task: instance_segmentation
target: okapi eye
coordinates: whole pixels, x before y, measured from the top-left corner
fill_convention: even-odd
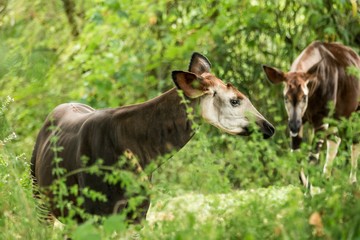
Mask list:
[[[241,105],[240,104],[240,100],[238,99],[230,99],[230,104],[234,107]]]

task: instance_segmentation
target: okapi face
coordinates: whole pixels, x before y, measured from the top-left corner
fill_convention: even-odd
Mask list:
[[[251,132],[249,128],[252,120],[259,126],[264,138],[270,138],[274,133],[274,128],[255,108],[247,97],[230,84],[226,84],[221,80],[210,73],[211,64],[205,57],[197,53],[195,53],[192,57],[189,68],[189,72],[177,71],[173,71],[173,79],[176,84],[184,93],[188,98],[199,98],[200,100],[201,115],[205,120],[214,126],[228,133],[235,135],[249,135]]]
[[[304,114],[307,107],[308,101],[308,94],[309,90],[308,90],[306,77],[307,77],[305,73],[288,73],[286,77],[288,79],[285,85],[284,92],[283,91],[284,96],[285,106],[288,116],[289,126],[291,136],[297,136],[299,132],[300,128],[302,124],[302,118]]]
[[[308,98],[309,90],[307,86],[309,80],[313,78],[314,69],[312,68],[307,72],[293,72],[285,73],[278,69],[267,66],[262,66],[268,78],[273,84],[284,83],[284,89],[283,94],[285,103],[285,107],[288,115],[288,123],[290,131],[290,135],[295,138],[299,133],[300,129],[302,125],[302,118],[307,108],[308,102]]]

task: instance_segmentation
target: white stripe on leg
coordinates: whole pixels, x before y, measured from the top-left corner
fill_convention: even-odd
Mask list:
[[[303,168],[301,168],[300,174],[300,178],[301,182],[305,188],[309,188],[308,187],[309,184],[308,179],[305,174]]]
[[[326,161],[323,169],[323,173],[328,179],[331,175],[331,171],[333,162],[337,154],[338,149],[341,142],[341,140],[339,137],[335,136],[335,141],[334,141],[327,139],[326,143],[327,145],[326,157]]]

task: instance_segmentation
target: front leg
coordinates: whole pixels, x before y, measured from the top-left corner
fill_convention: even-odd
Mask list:
[[[320,157],[320,151],[323,145],[324,141],[323,139],[318,139],[315,146],[314,150],[310,152],[309,157],[309,163],[312,164],[316,165],[319,164],[320,160],[319,161]]]
[[[328,178],[331,176],[331,171],[333,163],[334,160],[337,154],[339,146],[341,142],[341,138],[334,136],[334,140],[330,139],[327,139],[326,142],[327,147],[326,156],[326,161],[323,169],[323,173],[327,179]]]
[[[324,124],[319,127],[315,128],[315,136],[316,142],[315,146],[309,155],[309,163],[312,164],[317,164],[321,161],[319,161],[320,157],[320,151],[324,143],[323,137],[321,133],[325,132],[328,128],[329,125],[328,124]]]

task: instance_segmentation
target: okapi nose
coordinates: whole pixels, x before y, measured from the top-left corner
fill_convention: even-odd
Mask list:
[[[294,133],[298,133],[300,129],[301,125],[301,121],[299,120],[290,120],[289,123],[289,127],[290,131]]]
[[[263,134],[264,139],[267,139],[273,136],[275,132],[275,129],[273,125],[266,121],[263,121],[262,123],[262,127],[261,127]]]

